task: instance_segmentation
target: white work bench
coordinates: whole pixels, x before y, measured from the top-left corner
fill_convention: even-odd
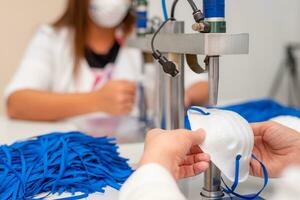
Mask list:
[[[72,122],[75,121],[70,121],[50,123],[38,122],[19,121],[7,119],[5,116],[0,116],[0,144],[10,144],[18,140],[23,140],[28,138],[55,131],[64,132],[69,131],[78,130],[78,124]],[[119,149],[121,156],[128,158],[130,165],[135,166],[138,162],[142,154],[143,150],[143,143],[132,143],[132,140],[131,143],[124,143],[119,144],[120,148]],[[201,189],[203,182],[203,176],[199,174],[199,176],[185,180],[183,184],[185,189],[184,190],[187,195],[189,200],[196,200],[200,199],[199,193]],[[263,180],[261,179],[251,177],[247,182],[239,185],[239,192],[244,193],[253,193],[259,190],[263,184]],[[98,193],[88,196],[88,200],[118,200],[118,191],[117,191],[108,187],[105,194]],[[271,196],[275,184],[278,184],[280,180],[270,180],[269,184],[265,191],[263,192],[262,196],[267,199]],[[47,198],[50,199],[57,198],[57,196]],[[60,198],[65,196],[63,194]]]

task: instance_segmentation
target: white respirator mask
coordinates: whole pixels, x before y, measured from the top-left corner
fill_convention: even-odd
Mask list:
[[[227,187],[228,193],[238,196],[240,195],[234,192],[239,182],[243,182],[248,178],[251,159],[256,159],[252,153],[254,145],[254,135],[251,127],[247,121],[235,112],[216,109],[209,109],[197,107],[191,107],[187,113],[186,128],[194,131],[202,129],[206,132],[205,141],[199,146],[203,151],[211,156],[211,160],[231,182],[235,182],[231,188]],[[258,161],[264,170],[266,180],[265,185],[267,184],[267,172],[261,161]],[[262,190],[256,195],[258,196]]]
[[[90,0],[89,11],[89,15],[95,24],[96,23],[99,27],[111,28],[118,27],[116,26],[120,25],[127,15],[130,8],[131,2],[131,0]]]

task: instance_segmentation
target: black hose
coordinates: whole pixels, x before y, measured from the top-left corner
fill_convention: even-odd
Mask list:
[[[179,0],[174,0],[171,8],[171,18],[175,18],[175,12],[176,6]]]
[[[158,29],[156,31],[153,36],[151,40],[151,44],[152,52],[155,53],[156,51],[155,47],[154,46],[154,42],[157,35],[165,25],[166,23],[172,20],[175,20],[172,18],[170,18],[168,19],[162,23]]]
[[[187,0],[191,7],[192,7],[193,11],[193,12],[197,12],[199,10],[193,0]]]

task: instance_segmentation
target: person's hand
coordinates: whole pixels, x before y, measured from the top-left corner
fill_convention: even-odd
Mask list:
[[[124,115],[130,113],[133,108],[135,99],[136,91],[136,83],[131,81],[119,80],[114,80],[110,81],[99,90],[95,92],[94,93],[96,97],[95,100],[97,101],[96,104],[98,104],[100,110],[112,115]]]
[[[253,152],[257,158],[261,160],[266,166],[270,177],[276,177],[280,176],[283,170],[290,165],[300,165],[300,134],[296,131],[287,127],[281,125],[275,122],[266,122],[260,123],[251,124],[254,132],[255,142]],[[257,176],[262,177],[263,175],[262,170],[260,164],[256,161],[252,160],[250,166],[250,172],[253,176]]]
[[[204,139],[205,135],[204,131],[200,130],[195,132],[184,130],[166,131],[158,129],[154,129],[148,133],[146,138],[145,143],[144,153],[140,163],[141,166],[147,164],[151,163],[155,163],[159,164],[164,167],[172,174],[175,179],[180,179],[182,178],[194,176],[206,170],[209,166],[210,156],[202,152],[198,145],[202,143]]]
[[[186,108],[189,108],[190,106],[197,105],[207,105],[208,103],[208,83],[205,81],[201,81],[194,84],[186,90],[185,95],[184,103]]]

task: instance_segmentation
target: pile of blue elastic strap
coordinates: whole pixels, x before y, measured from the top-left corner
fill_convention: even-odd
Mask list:
[[[272,118],[280,116],[290,116],[299,117],[300,119],[300,110],[282,105],[272,100],[266,99],[262,99],[264,100],[258,100],[234,105],[221,108],[222,109],[233,111],[238,113],[243,117],[250,123],[257,122],[261,122],[269,120]]]
[[[8,199],[12,200],[17,199],[35,199],[37,195],[43,193],[47,194],[43,198],[51,194],[61,194],[66,192],[73,194],[78,192],[81,194],[67,199],[79,199],[87,197],[90,194],[96,192],[104,192],[104,187],[109,186],[116,189],[120,189],[121,184],[124,183],[133,171],[128,165],[126,159],[120,157],[117,151],[117,147],[112,138],[103,137],[101,138],[94,138],[79,132],[71,132],[67,133],[53,133],[35,138],[31,140],[16,143],[9,146],[4,145],[0,147],[0,200]]]

